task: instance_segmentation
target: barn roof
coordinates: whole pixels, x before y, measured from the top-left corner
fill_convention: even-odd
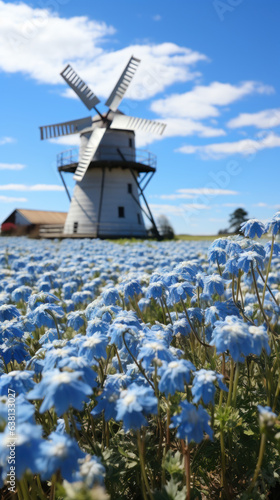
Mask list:
[[[41,224],[64,224],[67,216],[67,212],[44,211],[40,210],[24,209],[15,209],[22,215],[32,224],[38,225]]]

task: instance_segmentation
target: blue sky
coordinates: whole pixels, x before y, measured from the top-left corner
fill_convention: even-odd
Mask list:
[[[157,155],[158,163],[157,172],[146,191],[147,197],[154,215],[165,214],[171,221],[177,233],[202,234],[215,234],[219,229],[227,227],[229,214],[238,207],[243,206],[252,217],[267,219],[280,207],[279,187],[280,123],[280,91],[278,61],[280,45],[279,25],[280,19],[280,3],[276,0],[172,0],[146,0],[93,2],[89,0],[41,0],[34,2],[0,2],[0,63],[1,107],[0,138],[0,220],[4,219],[15,207],[67,211],[69,204],[56,169],[56,153],[77,145],[78,136],[61,137],[58,142],[40,141],[38,126],[89,116],[89,112],[68,87],[59,74],[66,64],[70,63],[104,103],[131,55],[141,58],[141,64],[120,109],[127,114],[163,121],[168,125],[162,138],[137,135],[137,147],[148,149]],[[66,179],[70,189],[75,185],[69,173]],[[106,108],[101,103],[100,112]]]

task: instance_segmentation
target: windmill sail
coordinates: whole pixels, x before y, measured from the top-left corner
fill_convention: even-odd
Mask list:
[[[78,181],[82,180],[90,164],[93,157],[96,152],[103,137],[106,131],[106,128],[96,128],[92,133],[90,137],[87,145],[73,177],[74,180]]]
[[[65,69],[61,73],[61,75],[68,84],[75,92],[80,98],[87,108],[90,110],[97,104],[101,101],[97,97],[86,84],[77,74],[70,65],[67,65]]]
[[[133,117],[128,116],[120,114],[116,114],[113,119],[111,126],[111,128],[115,129],[130,130],[136,130],[143,131],[147,133],[156,134],[162,135],[167,124],[165,124],[151,120]]]
[[[59,137],[62,136],[69,135],[81,132],[82,130],[91,126],[92,124],[92,120],[90,116],[85,118],[70,121],[51,125],[44,126],[40,127],[40,132],[41,140]]]
[[[132,56],[111,94],[105,103],[112,111],[116,111],[119,105],[122,100],[127,89],[138,67],[140,60]]]

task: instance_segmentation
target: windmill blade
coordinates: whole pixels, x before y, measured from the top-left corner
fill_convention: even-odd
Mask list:
[[[132,56],[111,94],[105,103],[112,111],[116,111],[119,105],[122,100],[127,89],[138,67],[140,60]]]
[[[97,104],[101,101],[97,97],[86,84],[77,74],[72,67],[68,64],[65,68],[61,73],[61,75],[68,84],[75,92],[80,98],[87,108],[90,110]]]
[[[41,140],[59,137],[73,134],[81,132],[82,130],[91,126],[92,124],[92,120],[90,116],[88,117],[76,120],[50,125],[40,127],[40,132]]]
[[[90,137],[87,145],[73,177],[74,180],[78,181],[82,180],[90,164],[93,157],[97,150],[104,135],[106,131],[106,128],[95,128]]]
[[[125,130],[140,130],[146,133],[157,134],[162,135],[167,124],[165,124],[151,120],[133,117],[128,116],[120,114],[116,114],[114,117],[110,128]]]

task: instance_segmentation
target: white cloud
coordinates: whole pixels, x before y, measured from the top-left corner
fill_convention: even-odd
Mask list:
[[[244,113],[240,114],[235,118],[230,120],[226,125],[230,128],[236,128],[248,126],[254,126],[261,129],[267,129],[275,127],[280,125],[280,108],[271,109],[265,110],[255,113]]]
[[[127,95],[136,100],[142,100],[153,96],[175,82],[183,82],[194,79],[199,73],[192,71],[192,66],[199,61],[207,59],[205,55],[185,47],[181,47],[173,43],[150,44],[152,43],[135,44],[125,48],[109,52],[105,45],[109,37],[115,33],[115,28],[103,22],[91,20],[88,16],[77,16],[69,18],[64,18],[57,13],[43,8],[34,8],[24,3],[6,3],[0,0],[0,69],[5,72],[10,73],[20,72],[40,82],[52,84],[65,84],[59,73],[67,63],[72,64],[75,69],[99,97],[107,97],[112,90],[126,63],[132,54],[143,60],[137,72]],[[75,97],[74,92],[65,86],[64,96]]]
[[[245,208],[245,205],[244,204],[235,202],[236,203],[224,203],[221,205],[219,206],[228,207],[237,207],[238,204],[238,207],[243,208]]]
[[[183,216],[184,212],[180,206],[176,206],[167,204],[149,204],[150,208],[155,215],[161,215],[161,214],[177,216]]]
[[[260,202],[256,204],[253,204],[253,206],[260,207],[267,207],[268,206],[267,203],[263,202]]]
[[[25,168],[25,165],[16,163],[14,164],[4,163],[0,163],[0,170],[11,170],[15,171],[21,170]]]
[[[15,140],[14,138],[5,136],[6,137],[1,137],[0,140],[0,145],[6,145],[4,144],[12,143],[16,142],[16,138]]]
[[[203,159],[209,159],[207,158],[218,159],[237,154],[242,156],[246,156],[254,154],[264,149],[272,149],[270,148],[280,147],[280,136],[273,133],[264,134],[259,140],[248,139],[243,139],[239,141],[233,142],[216,143],[203,146],[186,145],[179,148],[175,151],[187,154],[199,153]]]
[[[197,195],[210,195],[214,196],[221,195],[235,195],[240,194],[236,191],[223,189],[219,189],[203,187],[204,188],[185,188],[177,190],[180,193],[185,193]]]
[[[156,14],[158,15],[155,15],[151,18],[155,21],[161,21],[162,17],[160,14]]]
[[[13,197],[1,196],[0,194],[0,202],[6,203],[15,202],[26,202],[29,201],[25,198],[21,198]]]
[[[208,205],[196,203],[191,203],[189,204],[182,204],[178,206],[174,205],[166,204],[150,204],[150,207],[152,211],[156,216],[161,214],[177,216],[181,216],[181,217],[186,215],[189,213],[194,213],[201,210],[210,210],[210,207]]]
[[[273,88],[254,81],[247,81],[238,85],[234,85],[227,83],[213,82],[207,86],[196,86],[190,91],[183,94],[173,94],[163,99],[155,100],[151,105],[152,110],[162,116],[177,117],[182,117],[196,119],[203,119],[211,117],[215,117],[220,115],[219,107],[228,105],[242,98],[247,95],[258,93],[259,94],[274,92]]]
[[[235,195],[240,194],[236,191],[223,189],[218,189],[210,188],[204,187],[206,188],[192,188],[180,189],[175,192],[176,193],[170,194],[154,195],[154,197],[161,199],[171,200],[182,199],[195,199],[199,196],[210,196],[231,195]]]
[[[74,146],[79,146],[80,144],[80,138],[79,134],[75,134],[75,135],[62,136],[57,138],[49,139],[49,142],[55,144],[67,145]]]
[[[165,130],[162,136],[158,136],[137,131],[136,137],[136,141],[137,147],[142,147],[152,143],[156,141],[162,140],[169,137],[183,137],[195,135],[201,137],[214,137],[223,136],[227,133],[222,129],[208,126],[198,121],[186,118],[168,118],[159,121],[166,124]]]
[[[63,191],[65,187],[58,185],[37,184],[35,185],[15,184],[8,184],[4,185],[0,185],[0,191],[39,191],[43,192],[44,191]]]

